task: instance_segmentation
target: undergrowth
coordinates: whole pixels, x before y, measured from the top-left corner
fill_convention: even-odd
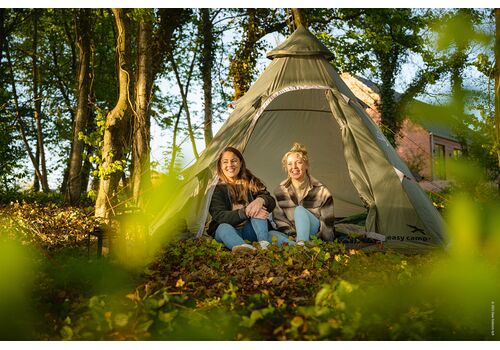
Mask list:
[[[126,267],[111,258],[97,259],[93,240],[88,254],[87,235],[94,223],[83,210],[31,204],[16,204],[2,208],[0,217],[2,280],[0,319],[3,325],[1,339],[64,340],[311,340],[430,340],[499,339],[490,330],[490,303],[498,298],[498,264],[485,265],[481,262],[467,263],[452,260],[438,252],[420,255],[406,255],[393,252],[364,253],[336,243],[312,242],[307,249],[297,246],[279,248],[275,246],[249,254],[235,255],[211,238],[205,237],[195,240],[173,241],[163,246],[151,263],[139,268]],[[17,313],[16,322],[9,322],[12,312]],[[466,289],[471,285],[477,286],[481,291]],[[470,302],[471,297],[477,299],[475,304]]]

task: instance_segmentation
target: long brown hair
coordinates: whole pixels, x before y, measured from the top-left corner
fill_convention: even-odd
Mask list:
[[[232,147],[226,147],[220,154],[217,161],[217,173],[221,182],[225,183],[228,187],[232,202],[238,204],[245,204],[251,201],[248,195],[249,191],[255,192],[266,189],[261,180],[252,174],[250,170],[246,168],[245,161],[240,151]],[[239,171],[234,182],[230,182],[228,178],[224,174],[222,170],[222,164],[221,166],[222,157],[225,152],[230,152],[236,155],[239,159],[241,163],[240,171]]]

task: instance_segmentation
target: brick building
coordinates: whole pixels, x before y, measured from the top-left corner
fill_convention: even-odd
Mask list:
[[[396,150],[400,156],[407,164],[424,189],[438,190],[447,186],[447,165],[451,159],[461,155],[462,148],[449,123],[443,121],[443,116],[448,116],[449,112],[443,107],[428,104],[418,101],[414,101],[402,125],[400,132],[396,138],[397,146]],[[381,120],[380,114],[377,110],[376,106],[380,100],[379,89],[373,82],[363,78],[344,73],[340,76],[358,99],[370,117],[379,125]]]

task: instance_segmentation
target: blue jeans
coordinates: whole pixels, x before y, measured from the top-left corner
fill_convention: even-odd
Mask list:
[[[270,242],[268,231],[267,220],[252,218],[245,222],[244,227],[236,228],[229,224],[223,223],[218,226],[215,232],[215,239],[219,242],[224,244],[227,248],[232,249],[234,246],[244,244],[246,239],[251,242],[258,241],[266,241]]]
[[[309,241],[311,235],[315,235],[319,231],[320,225],[319,219],[306,209],[302,206],[297,206],[294,211],[295,225],[297,234],[296,239],[297,242],[302,241]]]
[[[286,242],[289,246],[297,244],[295,242],[290,240],[287,235],[279,231],[272,230],[270,231],[269,232],[270,239],[272,242],[272,238],[275,237],[277,238],[276,245],[280,247],[282,246],[282,244]]]

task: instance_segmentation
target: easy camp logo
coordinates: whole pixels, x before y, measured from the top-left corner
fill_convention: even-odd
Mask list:
[[[407,225],[410,229],[411,235],[405,235],[407,236],[401,235],[390,235],[386,237],[386,240],[399,241],[403,242],[404,241],[417,241],[426,242],[431,240],[431,238],[427,236],[423,228],[420,228],[416,226],[407,224]]]

